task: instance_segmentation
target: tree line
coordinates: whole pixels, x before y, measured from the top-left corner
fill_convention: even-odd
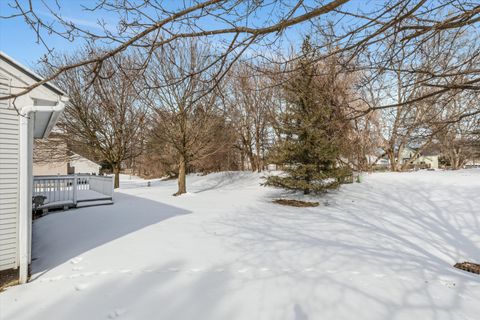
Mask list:
[[[445,46],[452,46],[447,33],[444,39],[434,39],[425,44],[424,53],[410,62],[406,54],[390,61],[389,66],[380,73],[358,68],[363,63],[336,52],[334,48],[320,49],[316,38],[307,36],[299,49],[284,56],[276,56],[268,62],[251,59],[239,59],[220,80],[216,78],[222,67],[214,67],[216,56],[213,44],[193,39],[182,40],[151,52],[148,64],[144,64],[144,53],[135,49],[103,62],[100,72],[91,69],[96,65],[87,65],[64,72],[55,80],[57,85],[66,91],[70,98],[59,124],[59,134],[71,150],[108,165],[115,175],[115,186],[119,187],[119,174],[124,167],[143,177],[170,177],[178,179],[177,195],[187,192],[186,174],[192,172],[204,173],[228,170],[250,170],[259,172],[274,164],[286,173],[282,176],[270,177],[265,184],[291,189],[299,189],[307,193],[335,187],[353,170],[371,170],[379,159],[388,158],[393,171],[405,170],[422,151],[435,147],[441,149],[445,162],[453,168],[459,168],[478,152],[479,118],[475,111],[479,108],[477,92],[459,89],[444,95],[436,95],[416,101],[414,97],[424,97],[433,88],[421,86],[424,74],[403,72],[405,64],[420,61],[425,66],[438,66],[441,62],[448,66],[448,59],[459,51],[446,51]],[[47,75],[55,71],[54,64],[72,64],[84,58],[102,55],[106,49],[87,47],[72,55],[57,56],[54,63],[45,64],[42,73]],[[406,161],[401,161],[402,149],[414,147],[416,154]],[[386,103],[396,105],[388,108],[377,108]],[[466,36],[458,41],[457,45],[466,40]]]
[[[288,175],[268,183],[292,187],[301,179],[304,191],[327,188],[329,184],[315,184],[322,172],[333,188],[336,184],[328,176],[345,176],[344,169],[365,170],[388,157],[390,170],[406,170],[419,155],[433,148],[442,150],[443,163],[457,169],[478,151],[480,59],[480,6],[476,1],[456,0],[405,0],[360,2],[351,0],[273,1],[251,0],[194,0],[171,2],[159,0],[97,0],[80,8],[97,21],[86,24],[62,15],[62,0],[55,3],[9,0],[0,19],[20,19],[32,30],[36,41],[47,50],[42,60],[44,79],[2,99],[11,99],[15,108],[15,98],[49,81],[54,81],[72,96],[60,127],[71,147],[98,161],[107,163],[116,176],[116,187],[122,165],[135,169],[136,173],[147,176],[169,175],[180,176],[178,194],[186,192],[185,173],[194,171],[235,170],[263,170],[269,163],[277,163]],[[75,54],[62,57],[52,43],[59,38],[84,47]],[[308,45],[293,44],[288,50],[289,40],[300,35],[308,37]],[[404,151],[413,147],[413,154],[409,159],[402,159]]]

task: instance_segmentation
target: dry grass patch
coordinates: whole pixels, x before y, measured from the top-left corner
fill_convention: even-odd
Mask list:
[[[464,262],[460,263],[457,263],[453,266],[456,268],[469,272],[473,273],[480,274],[480,264],[478,264],[470,262]]]
[[[18,283],[18,270],[10,269],[8,270],[0,271],[0,292],[1,292],[10,286],[17,285]]]
[[[274,203],[287,206],[300,207],[317,207],[319,204],[319,202],[313,202],[296,200],[286,199],[277,199],[272,201]]]

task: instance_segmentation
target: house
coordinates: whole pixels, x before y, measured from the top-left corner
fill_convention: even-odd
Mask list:
[[[366,157],[367,164],[370,166],[374,166],[376,168],[386,168],[390,166],[390,162],[389,160],[385,158],[385,153],[383,149],[381,148],[376,148],[371,154],[367,154]]]
[[[414,164],[421,165],[425,165],[429,168],[432,169],[438,169],[439,167],[439,155],[437,154],[431,153],[427,153],[423,152],[414,162]]]
[[[70,151],[67,145],[63,140],[56,138],[49,138],[46,143],[36,144],[34,148],[33,165],[33,176],[40,176],[64,175],[77,174],[93,174],[98,175],[102,166],[76,153]]]
[[[31,260],[32,186],[32,154],[34,138],[46,138],[49,134],[63,110],[65,103],[68,99],[63,91],[48,82],[13,100],[0,100],[0,271],[19,268],[19,283],[26,283],[28,274],[28,266]],[[42,80],[42,78],[0,51],[0,97],[20,92],[24,88]]]
[[[477,159],[479,158],[471,157],[465,162],[464,167],[465,168],[479,168],[480,166],[480,160]]]
[[[80,174],[99,174],[102,166],[88,159],[77,154],[73,153],[68,158],[63,161],[58,161],[44,162],[40,163],[36,162],[33,163],[33,176],[52,175],[57,175]]]
[[[415,159],[412,163],[412,165],[417,166],[423,166],[427,168],[434,169],[439,169],[439,156],[437,152],[431,151],[426,150],[416,155],[417,151],[412,148],[405,147],[399,157],[399,162],[402,163],[406,162],[415,157]]]

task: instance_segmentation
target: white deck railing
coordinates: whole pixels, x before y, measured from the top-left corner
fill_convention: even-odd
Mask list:
[[[113,177],[106,176],[84,175],[70,175],[66,176],[35,176],[33,179],[33,186],[32,191],[33,197],[41,195],[45,197],[44,204],[37,208],[57,207],[61,207],[76,206],[78,202],[86,201],[113,200]]]

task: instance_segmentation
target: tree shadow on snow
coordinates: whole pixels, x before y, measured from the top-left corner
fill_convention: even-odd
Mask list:
[[[256,180],[258,179],[256,175],[252,175],[252,172],[220,172],[205,176],[205,179],[198,180],[193,182],[189,183],[189,189],[193,190],[194,193],[200,193],[208,191],[217,190],[221,189],[224,190],[233,190],[244,187],[245,188],[252,186],[252,180]]]
[[[172,266],[181,268],[183,262],[173,262],[152,272],[130,275],[123,281],[116,279],[98,281],[74,297],[69,293],[45,308],[25,308],[14,315],[31,314],[37,318],[54,314],[60,319],[105,318],[118,307],[118,313],[125,312],[125,318],[160,319],[241,319],[241,310],[257,309],[258,313],[278,311],[277,315],[265,318],[305,320],[322,318],[329,319],[450,319],[468,318],[464,313],[465,303],[471,308],[476,302],[472,295],[472,284],[478,284],[478,277],[452,268],[453,263],[465,259],[480,260],[480,217],[478,213],[478,190],[468,185],[459,185],[454,188],[399,180],[394,182],[382,181],[381,185],[366,183],[349,185],[325,197],[332,200],[332,205],[306,209],[279,206],[262,199],[256,204],[235,208],[203,225],[205,231],[214,237],[221,237],[223,245],[239,255],[234,264],[253,271],[251,275],[208,272],[191,276],[184,273],[161,272]],[[68,251],[34,262],[34,269],[47,270],[85,251],[170,217],[189,212],[156,202],[122,194],[114,206],[84,209],[60,214],[61,225],[48,220],[57,215],[46,216],[34,228],[37,252],[59,251],[55,244],[42,241],[41,233],[53,233],[47,238],[68,241]],[[69,309],[56,310],[57,305],[68,305]],[[226,182],[222,177],[212,188]]]
[[[210,226],[211,230],[223,230],[223,234],[216,231],[233,250],[244,252],[243,261],[253,267],[264,266],[274,270],[290,270],[291,288],[303,283],[309,283],[310,292],[304,301],[300,318],[308,317],[308,313],[329,315],[356,314],[358,318],[369,318],[368,312],[362,317],[362,312],[377,310],[384,316],[369,316],[382,319],[407,318],[409,314],[419,314],[431,319],[457,319],[472,284],[478,281],[475,275],[466,274],[451,267],[456,262],[465,260],[480,261],[480,217],[478,213],[478,190],[467,185],[458,185],[454,188],[417,184],[395,181],[390,184],[382,182],[382,188],[365,184],[347,186],[345,190],[328,196],[333,198],[334,205],[308,209],[290,208],[273,205],[251,206],[242,211],[225,215]],[[446,290],[446,297],[438,296],[438,290]],[[305,269],[317,270],[310,275]],[[293,295],[298,299],[302,292]]]
[[[115,192],[115,201],[113,205],[82,208],[51,214],[35,221],[33,225],[32,258],[32,274],[47,271],[85,252],[144,228],[169,218],[190,213],[189,211],[160,202],[134,196],[119,192]],[[150,242],[153,251],[154,242]]]

